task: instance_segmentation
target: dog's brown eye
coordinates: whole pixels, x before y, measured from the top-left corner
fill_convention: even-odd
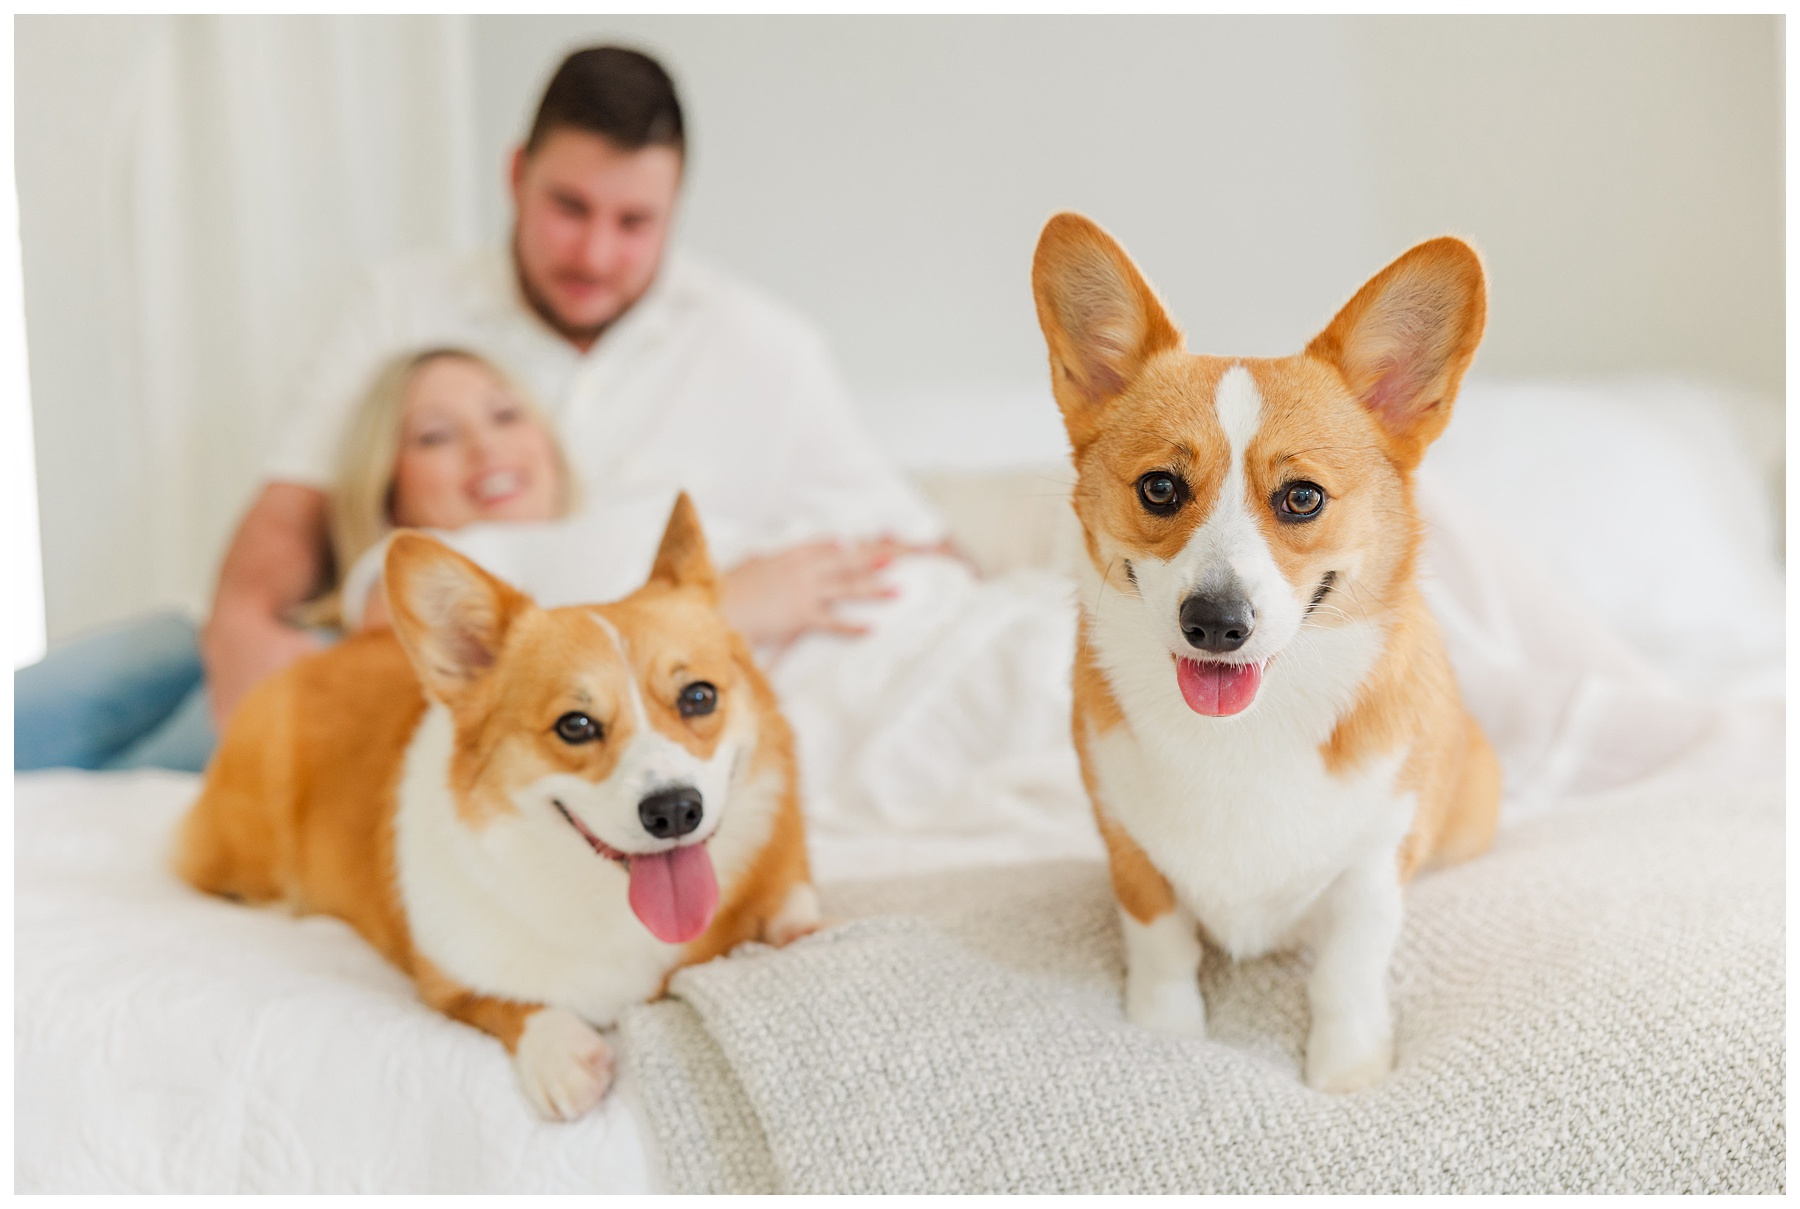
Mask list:
[[[1152,512],[1161,515],[1168,515],[1178,509],[1182,501],[1182,482],[1171,473],[1160,471],[1153,471],[1141,477],[1137,483],[1138,494],[1145,507]]]
[[[712,713],[716,707],[717,699],[717,690],[712,684],[705,682],[694,682],[681,690],[678,699],[678,710],[683,717],[703,716]]]
[[[1301,481],[1288,484],[1278,492],[1276,508],[1282,519],[1291,521],[1310,520],[1320,512],[1325,501],[1325,493],[1318,485],[1310,482]]]
[[[598,740],[602,734],[602,726],[587,714],[579,711],[564,713],[557,721],[554,728],[557,734],[564,742],[575,745]]]

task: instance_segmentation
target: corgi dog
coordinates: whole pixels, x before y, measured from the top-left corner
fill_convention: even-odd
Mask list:
[[[1364,285],[1300,355],[1268,359],[1192,355],[1147,282],[1119,245],[1088,218],[1064,212],[1044,227],[1033,263],[1034,297],[1077,476],[1072,499],[1088,548],[1073,680],[1073,734],[1120,909],[1126,956],[1125,1014],[1134,1024],[1196,1038],[1205,1036],[1201,933],[1233,959],[1304,945],[1312,951],[1304,1080],[1321,1091],[1348,1092],[1379,1082],[1394,1064],[1386,972],[1400,931],[1403,885],[1420,867],[1466,859],[1489,846],[1498,814],[1499,765],[1463,704],[1444,648],[1414,579],[1421,534],[1410,480],[1428,445],[1446,426],[1460,381],[1484,332],[1486,297],[1481,261],[1464,242],[1444,237],[1414,247]]]
[[[600,1033],[628,1005],[658,996],[672,972],[758,938],[780,945],[819,926],[798,798],[793,736],[746,645],[718,613],[719,589],[693,505],[678,497],[646,584],[617,603],[547,610],[432,538],[404,532],[392,539],[383,574],[393,630],[366,632],[296,664],[257,686],[233,718],[177,840],[178,873],[204,892],[340,916],[414,981],[424,1002],[501,1040],[530,1103],[547,1119],[573,1119],[599,1101],[611,1080],[611,1053]]]

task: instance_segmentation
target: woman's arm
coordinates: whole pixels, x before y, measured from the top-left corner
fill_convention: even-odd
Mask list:
[[[284,621],[285,613],[311,597],[326,576],[328,555],[325,492],[295,483],[273,482],[265,486],[242,521],[224,558],[210,616],[200,638],[213,723],[222,732],[238,702],[258,681],[319,647],[317,637]]]

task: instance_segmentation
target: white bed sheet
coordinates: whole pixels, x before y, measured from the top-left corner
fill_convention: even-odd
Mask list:
[[[161,1192],[392,1191],[641,1191],[653,1189],[652,1162],[625,1093],[571,1125],[539,1121],[516,1087],[508,1056],[494,1040],[423,1006],[405,979],[339,920],[243,907],[200,895],[175,879],[163,859],[174,827],[198,788],[198,777],[167,773],[95,774],[48,771],[15,779],[15,1188],[19,1191]]]

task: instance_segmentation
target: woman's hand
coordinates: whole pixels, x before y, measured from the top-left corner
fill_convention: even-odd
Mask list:
[[[723,576],[722,610],[730,623],[753,645],[784,647],[810,630],[860,636],[868,627],[844,620],[834,612],[839,602],[890,598],[897,593],[881,581],[880,571],[900,555],[925,550],[887,538],[856,543],[816,542],[743,562]]]

